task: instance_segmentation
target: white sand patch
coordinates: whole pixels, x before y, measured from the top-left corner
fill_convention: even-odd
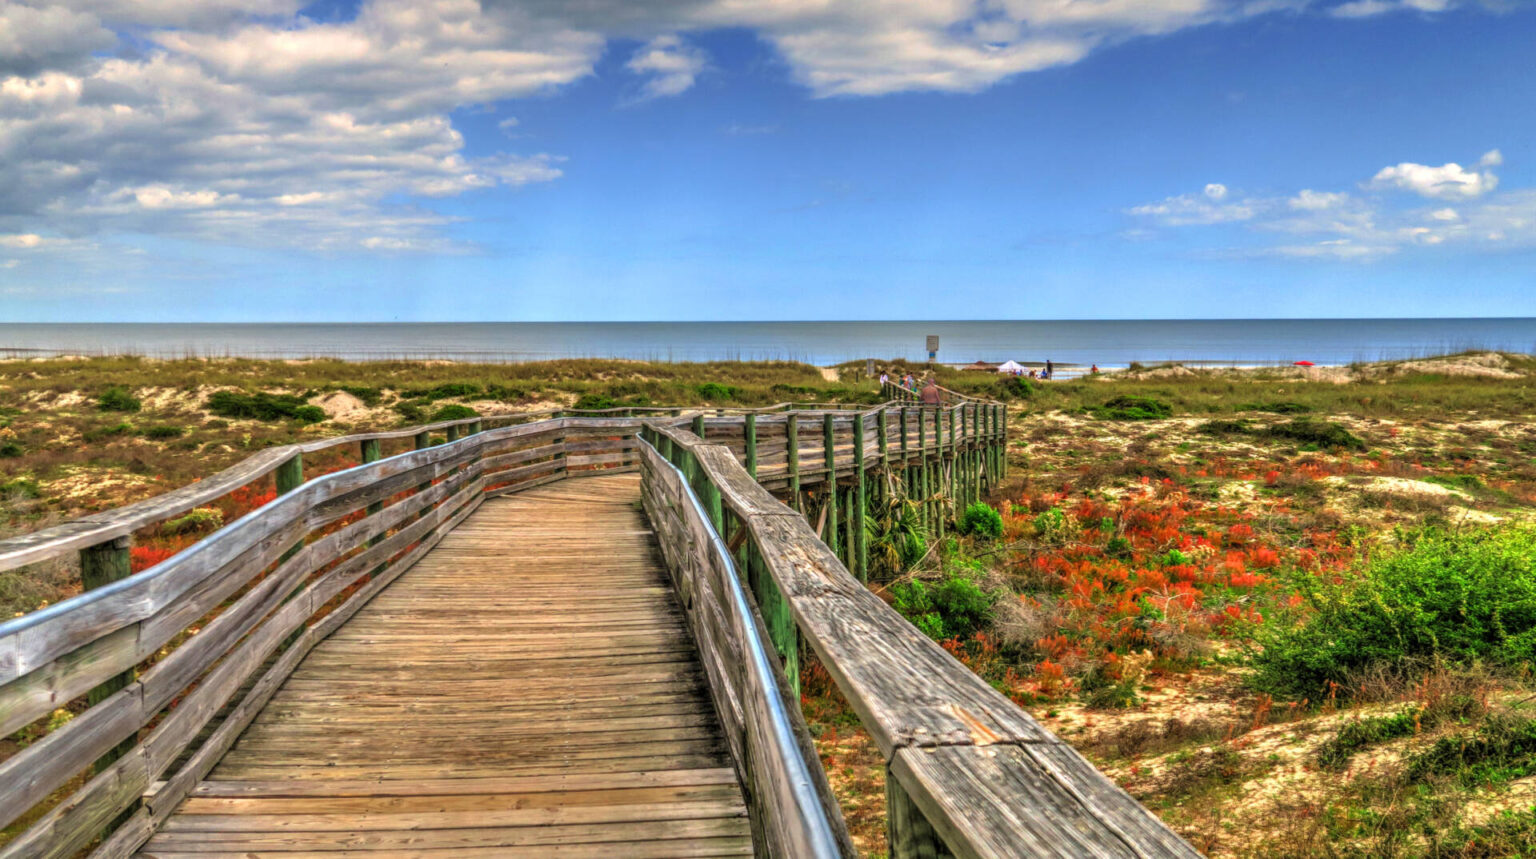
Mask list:
[[[349,421],[368,416],[370,410],[358,397],[345,391],[332,391],[313,399],[311,403],[321,408],[326,414],[329,419]]]
[[[1477,354],[1409,361],[1384,366],[1380,369],[1391,375],[1403,375],[1423,373],[1465,377],[1508,379],[1522,378],[1523,374],[1511,368],[1508,359],[1500,353],[1489,352]]]
[[[1380,476],[1366,478],[1337,476],[1330,476],[1321,478],[1321,482],[1340,488],[1393,495],[1442,498],[1453,498],[1470,501],[1472,497],[1465,492],[1429,482],[1398,477]]]
[[[839,371],[834,367],[819,367],[818,369],[825,381],[836,383],[840,381]]]

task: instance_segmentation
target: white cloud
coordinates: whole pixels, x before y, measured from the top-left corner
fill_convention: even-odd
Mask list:
[[[1469,199],[1483,195],[1497,187],[1498,178],[1489,171],[1469,170],[1454,162],[1437,167],[1407,162],[1395,166],[1384,168],[1375,175],[1370,184],[1373,188],[1396,188],[1411,191],[1425,197],[1440,199]]]
[[[1410,248],[1458,247],[1490,249],[1536,247],[1536,189],[1496,192],[1496,177],[1465,170],[1454,163],[1437,169],[1407,163],[1381,172],[1365,186],[1367,192],[1408,189],[1430,198],[1444,197],[1458,200],[1458,206],[1433,208],[1392,193],[1355,194],[1304,189],[1291,196],[1251,197],[1232,202],[1212,199],[1210,194],[1178,196],[1127,210],[1133,217],[1162,228],[1233,225],[1255,234],[1285,237],[1276,243],[1231,252],[1244,256],[1373,261]],[[1500,163],[1495,150],[1478,163],[1484,167]],[[1140,226],[1134,230],[1145,239],[1148,231]]]
[[[692,87],[707,63],[703,52],[685,43],[677,35],[663,35],[653,39],[635,53],[625,67],[633,73],[650,77],[643,86],[645,98],[655,98],[679,95]]]
[[[1322,211],[1339,208],[1349,201],[1348,193],[1328,192],[1320,192],[1309,189],[1304,189],[1288,201],[1289,208],[1306,211]]]
[[[262,246],[391,250],[439,248],[450,218],[401,200],[432,199],[557,179],[564,168],[558,155],[529,153],[468,157],[453,111],[555,91],[589,76],[610,39],[633,39],[644,45],[627,62],[646,98],[674,96],[695,86],[708,63],[691,36],[719,28],[748,28],[777,49],[794,78],[820,98],[914,91],[977,91],[1014,75],[1076,62],[1095,50],[1127,40],[1277,12],[1313,9],[1317,0],[583,0],[362,0],[351,20],[319,21],[299,14],[309,0],[0,0],[0,233],[81,236],[113,231],[146,232]],[[1214,182],[1205,195],[1164,201],[1164,223],[1222,223],[1256,218],[1254,201],[1232,201]],[[1477,176],[1498,163],[1495,151],[1474,169]]]
[[[347,24],[240,25],[231,18],[231,3],[155,0],[140,4],[77,4],[95,13],[168,21],[216,21],[213,30],[153,31],[148,37],[161,47],[140,58],[99,58],[77,72],[55,71],[0,79],[0,230],[57,232],[139,231],[245,244],[329,248],[359,247],[360,236],[425,242],[451,220],[390,201],[405,195],[439,197],[556,179],[559,159],[548,155],[463,157],[464,140],[446,114],[455,107],[544,91],[588,74],[603,38],[559,29],[524,30],[483,16],[474,0],[374,0]],[[290,4],[269,2],[263,8],[291,12]]]
[[[518,127],[520,123],[518,119],[514,117],[508,117],[498,122],[497,127],[502,133],[509,136],[513,136],[513,130]]]
[[[1350,0],[1331,9],[1330,14],[1343,18],[1365,18],[1393,12],[1414,11],[1425,13],[1437,13],[1446,11],[1455,5],[1451,0]]]
[[[1230,203],[1223,202],[1228,193],[1223,187],[1219,197],[1213,197],[1210,192],[1209,185],[1203,196],[1185,195],[1167,198],[1161,202],[1139,206],[1128,210],[1132,215],[1154,219],[1162,225],[1171,227],[1216,224],[1250,220],[1257,213],[1252,201],[1247,200]]]
[[[1217,183],[1210,183],[1205,186],[1204,191],[1205,196],[1212,200],[1220,201],[1228,195],[1228,189],[1225,185]]]
[[[1499,149],[1495,149],[1486,153],[1479,159],[1478,166],[1486,168],[1501,166],[1504,161],[1502,153]]]
[[[39,247],[43,242],[42,237],[36,234],[12,234],[10,235],[0,235],[0,247],[18,249],[22,249]]]

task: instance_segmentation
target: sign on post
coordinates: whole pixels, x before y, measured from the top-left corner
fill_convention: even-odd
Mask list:
[[[928,358],[929,362],[935,361],[939,347],[939,335],[927,335],[927,344]]]

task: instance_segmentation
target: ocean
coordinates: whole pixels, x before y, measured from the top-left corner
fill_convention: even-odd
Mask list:
[[[1217,366],[1284,364],[1304,360],[1323,365],[1415,357],[1475,348],[1536,353],[1536,318],[1374,319],[749,322],[534,322],[299,324],[275,323],[221,324],[69,324],[0,323],[0,357],[128,354],[156,357],[340,358],[345,360],[414,359],[513,362],[566,358],[617,358],[666,361],[793,360],[825,366],[852,359],[926,358],[926,337],[939,336],[938,362],[949,364],[1013,360],[1032,365],[1051,360],[1066,367],[1110,367],[1170,361]]]

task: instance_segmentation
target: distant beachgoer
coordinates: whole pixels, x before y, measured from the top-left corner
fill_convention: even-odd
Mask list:
[[[916,391],[916,381],[914,376],[910,372],[905,375],[903,383],[905,388],[910,391]]]
[[[1095,362],[1091,367],[1090,373],[1093,375],[1097,375],[1100,371]]]
[[[934,379],[930,377],[926,381],[921,393],[921,402],[925,405],[941,405],[941,395]]]
[[[1052,361],[1049,358],[1046,362],[1045,372],[1047,377],[1054,377],[1054,366]]]
[[[1032,368],[1029,372],[1029,378],[1033,380],[1038,379],[1037,371]]]

